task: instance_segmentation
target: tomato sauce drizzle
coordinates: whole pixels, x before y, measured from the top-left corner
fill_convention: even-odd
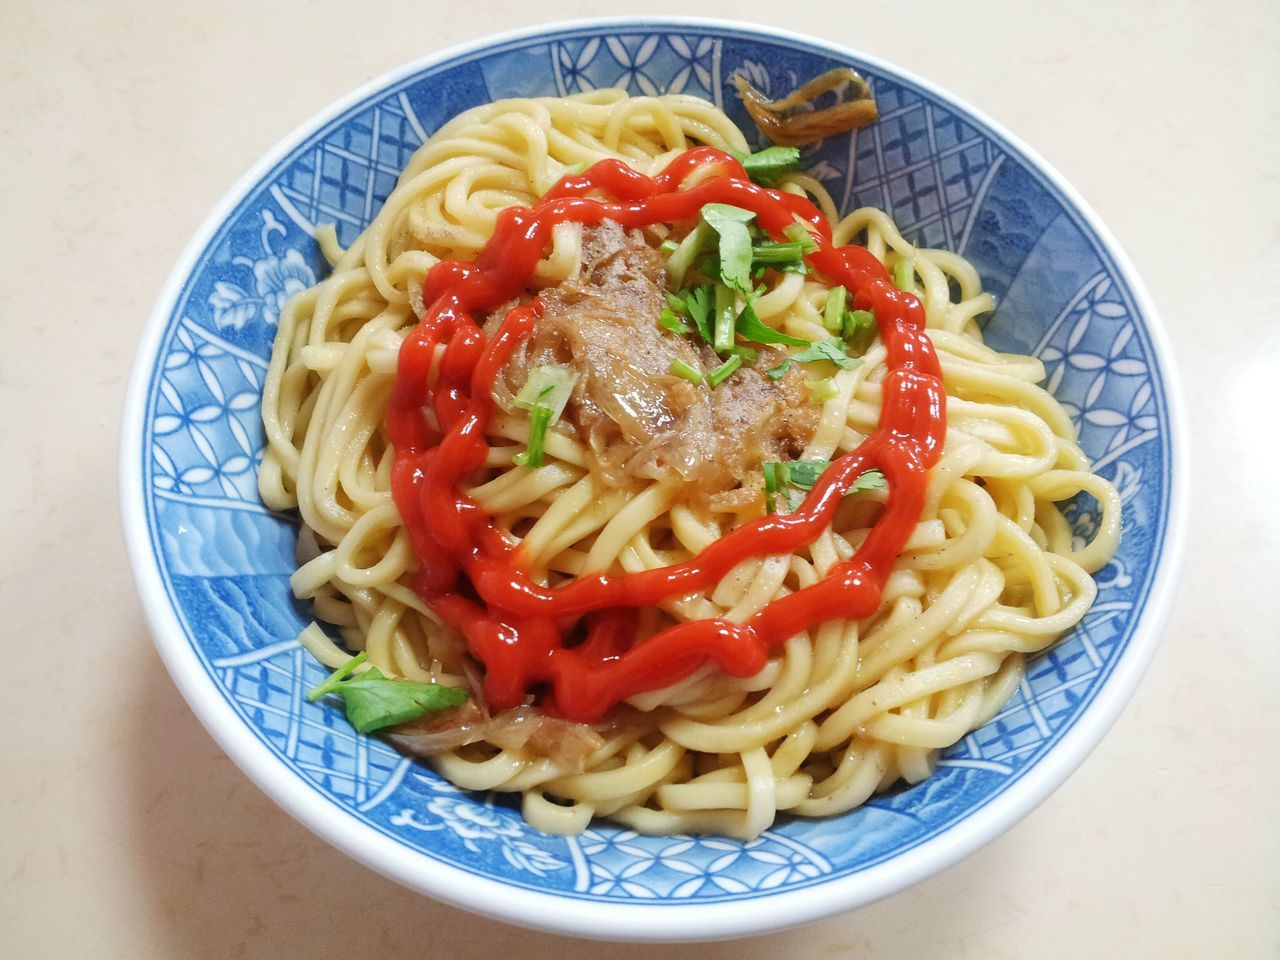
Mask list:
[[[646,177],[616,160],[602,160],[582,174],[566,177],[534,207],[501,211],[493,236],[474,262],[442,261],[431,270],[423,286],[426,314],[404,342],[385,422],[395,450],[391,489],[419,562],[414,587],[435,615],[466,637],[471,651],[485,666],[484,694],[494,709],[510,708],[537,691],[544,709],[581,722],[595,721],[625,698],[672,684],[711,661],[734,676],[750,676],[765,665],[770,650],[808,627],[833,618],[862,619],[876,612],[888,573],[923,511],[927,470],[938,460],[945,432],[945,399],[939,363],[925,330],[919,298],[894,287],[882,265],[862,247],[834,245],[828,223],[807,199],[756,186],[731,155],[703,146],[680,155],[658,176]],[[491,339],[473,321],[475,312],[493,310],[524,292],[556,223],[614,220],[627,227],[693,220],[706,202],[726,203],[754,211],[759,225],[778,240],[797,216],[814,226],[818,246],[806,257],[811,266],[851,291],[856,308],[874,310],[887,355],[880,423],[868,440],[826,469],[798,511],[762,517],[732,530],[688,562],[636,573],[586,575],[550,589],[532,581],[518,548],[460,485],[485,462],[492,385],[502,367],[539,318],[539,301],[510,310]],[[844,492],[860,473],[878,467],[889,482],[886,508],[853,558],[837,564],[822,581],[771,602],[743,624],[717,619],[677,624],[634,644],[627,611],[711,587],[744,559],[792,552],[816,539],[831,521]],[[569,646],[565,638],[583,616],[589,629],[583,642]],[[683,183],[696,169],[704,176],[687,189]],[[438,346],[444,348],[436,371],[432,369]]]

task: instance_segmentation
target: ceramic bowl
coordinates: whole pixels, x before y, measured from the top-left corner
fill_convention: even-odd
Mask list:
[[[438,53],[383,77],[327,109],[276,147],[231,190],[182,254],[154,309],[134,367],[122,442],[123,513],[132,563],[156,644],[184,696],[222,747],[273,799],[319,835],[377,871],[433,897],[519,924],[583,936],[628,940],[721,939],[800,923],[888,895],[956,861],[1016,822],[1058,786],[1097,743],[1131,693],[1152,653],[1169,608],[1183,534],[1186,433],[1165,335],[1135,272],[1095,214],[1053,170],[1003,128],[935,86],[869,56],[804,37],[724,22],[646,19],[555,24]],[[843,816],[813,821],[786,818],[751,843],[713,837],[645,837],[604,823],[572,838],[542,835],[525,824],[511,798],[462,792],[377,739],[356,735],[340,711],[301,696],[326,673],[293,639],[310,615],[290,594],[288,579],[295,566],[293,517],[270,513],[258,500],[254,473],[264,444],[258,403],[280,306],[325,272],[313,231],[331,221],[346,245],[370,222],[410,155],[429,134],[465,108],[503,97],[566,94],[612,85],[643,95],[679,91],[709,99],[752,130],[729,78],[738,71],[774,96],[831,67],[852,64],[871,81],[882,115],[878,124],[806,151],[804,163],[845,210],[868,204],[888,209],[911,241],[964,253],[1000,302],[986,335],[996,347],[1042,357],[1050,387],[1076,421],[1084,449],[1124,498],[1123,540],[1116,558],[1098,575],[1099,598],[1078,629],[1033,662],[1016,696],[1000,714],[944,754],[933,777],[914,788],[894,790]],[[1081,498],[1067,513],[1082,538],[1096,525],[1095,505]]]

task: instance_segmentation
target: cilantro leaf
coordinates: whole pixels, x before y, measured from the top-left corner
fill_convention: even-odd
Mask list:
[[[792,346],[809,346],[809,341],[782,333],[759,320],[754,310],[753,304],[756,297],[754,293],[747,297],[746,303],[736,322],[736,332],[746,340],[763,344],[782,344]]]
[[[881,471],[877,469],[869,469],[860,474],[845,492],[846,496],[855,493],[885,488],[888,482]]]
[[[791,485],[806,490],[811,490],[822,473],[831,465],[831,461],[825,460],[800,460],[780,465],[786,468],[787,482]]]
[[[670,307],[666,307],[661,311],[659,322],[662,327],[672,333],[678,335],[682,335],[690,332],[690,327],[683,323],[675,311]]]
[[[823,473],[832,465],[832,461],[822,460],[800,460],[785,464],[788,483],[803,490],[811,490]],[[887,484],[882,472],[877,469],[869,469],[860,473],[846,491],[845,495],[882,488]]]
[[[366,661],[367,655],[362,652],[342,666],[307,694],[308,701],[313,701],[326,694],[336,694],[344,700],[347,717],[359,733],[366,734],[376,730],[417,719],[427,714],[457,706],[469,697],[468,691],[436,684],[387,678],[375,667],[353,676],[353,672]]]
[[[718,234],[719,276],[723,283],[731,289],[744,294],[750,291],[750,273],[752,261],[752,244],[750,232],[747,226],[755,217],[754,212],[726,204],[710,203],[703,206],[701,213],[701,220]]]
[[[764,486],[767,512],[771,513],[775,510],[777,494],[784,493],[787,486],[806,491],[811,490],[821,476],[833,463],[828,460],[801,460],[788,462],[763,462],[761,466],[765,481]],[[855,493],[885,488],[887,482],[879,469],[870,469],[862,472],[845,491],[845,497]]]
[[[765,186],[773,185],[784,175],[796,169],[800,158],[800,150],[795,147],[773,146],[760,151],[748,154],[737,151],[731,151],[732,155],[742,164],[745,171],[752,181]]]
[[[849,357],[846,352],[844,341],[837,337],[832,336],[820,341],[813,342],[804,350],[792,355],[791,359],[800,363],[808,363],[824,361],[831,362],[841,369],[851,369],[862,363],[861,359]]]
[[[686,292],[685,299],[686,308],[703,340],[708,343],[712,343],[713,335],[711,323],[711,316],[712,298],[711,287],[705,285]]]

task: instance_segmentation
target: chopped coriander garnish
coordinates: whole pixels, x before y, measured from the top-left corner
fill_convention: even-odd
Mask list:
[[[673,287],[679,289],[683,284],[686,273],[713,237],[714,231],[706,224],[700,221],[677,245],[674,251],[669,255],[666,265],[667,273]]]
[[[687,316],[692,321],[698,332],[706,342],[711,343],[712,331],[710,324],[711,287],[707,285],[686,290],[681,294],[666,292],[668,307],[677,323],[683,325],[683,318]],[[666,309],[659,318],[660,325],[674,333],[688,332],[687,324],[685,330],[676,330],[671,323],[672,318],[665,316]]]
[[[845,370],[861,362],[849,356],[845,344],[847,291],[841,286],[830,295],[827,306],[829,337],[816,343],[781,332],[761,321],[753,305],[766,288],[763,284],[752,290],[752,270],[758,281],[771,269],[804,273],[807,268],[803,257],[819,245],[807,224],[797,218],[783,230],[786,240],[774,240],[754,224],[755,213],[729,204],[712,203],[702,206],[699,224],[677,244],[670,240],[661,246],[669,255],[667,267],[676,292],[667,292],[667,307],[660,312],[659,323],[668,332],[685,336],[693,327],[724,363],[703,377],[704,382],[719,383],[744,363],[755,363],[759,358],[758,350],[744,344],[776,344],[800,348],[799,352],[765,373],[774,380],[782,379],[793,363],[829,362]],[[679,289],[691,271],[715,282]],[[831,386],[815,386],[818,397],[829,394]],[[852,335],[860,328],[850,319],[848,329]]]
[[[776,498],[779,493],[787,493],[786,489],[791,483],[791,469],[797,464],[785,462],[766,462],[761,463],[764,479],[764,491],[766,512],[771,514],[776,511]],[[787,499],[790,506],[794,509],[797,503],[788,493]]]
[[[813,380],[806,380],[805,384],[814,402],[823,403],[835,397],[838,393],[837,385],[831,377]]]
[[[830,290],[824,309],[823,326],[845,342],[845,351],[852,347],[859,352],[864,352],[874,335],[876,328],[874,315],[871,311],[847,309],[848,293],[845,287],[837,286]]]
[[[817,244],[805,223],[797,220],[784,229],[784,235],[792,242],[799,243],[806,253],[816,249]]]
[[[555,422],[560,416],[571,395],[573,386],[576,381],[576,373],[567,367],[558,365],[543,365],[534,369],[523,387],[513,400],[515,407],[533,412],[539,407],[547,407],[551,415],[550,422]]]
[[[783,362],[776,366],[767,370],[766,375],[774,380],[778,380],[785,376],[792,364],[791,358],[785,358]]]
[[[755,244],[752,250],[754,274],[762,277],[764,268],[772,267],[783,272],[807,274],[808,269],[803,256],[816,248],[816,243],[803,224],[797,221],[788,226],[783,233],[789,238],[785,241],[774,241],[766,237]]]
[[[866,310],[853,310],[844,312],[842,327],[842,337],[848,345],[860,352],[864,352],[876,333],[877,327],[874,313]]]
[[[706,380],[711,387],[716,387],[727,378],[742,365],[742,356],[735,354],[719,366],[707,373]]]
[[[884,488],[886,484],[886,480],[882,472],[877,469],[869,469],[860,474],[845,492],[846,496],[855,493]]]
[[[795,263],[803,263],[802,259],[806,249],[802,244],[789,241],[785,242],[763,241],[755,245],[752,249],[753,264],[784,265]]]
[[[804,490],[811,490],[819,478],[831,465],[833,461],[819,460],[801,460],[779,465],[786,468],[787,481],[791,485]],[[845,492],[846,496],[854,493],[883,488],[886,482],[882,472],[876,468],[861,472]]]
[[[831,362],[841,369],[850,369],[859,365],[863,361],[847,356],[844,343],[839,337],[829,337],[823,340],[813,342],[804,350],[792,355],[791,359],[800,363],[809,363],[823,361]]]
[[[831,465],[831,461],[821,460],[800,460],[788,463],[780,463],[779,467],[784,469],[787,481],[790,485],[810,491],[823,472]]]
[[[526,451],[516,455],[513,460],[517,465],[533,467],[541,466],[548,427],[559,419],[571,395],[577,375],[566,367],[555,365],[546,365],[535,368],[513,402],[515,406],[530,411],[529,437]]]
[[[808,346],[809,341],[785,334],[765,324],[756,316],[753,305],[755,294],[749,295],[742,312],[737,319],[736,332],[747,341],[764,344],[782,344],[790,346]]]
[[[902,257],[896,263],[894,269],[894,283],[898,288],[907,292],[918,293],[915,282],[914,257]]]
[[[769,186],[777,182],[781,177],[795,169],[799,164],[800,152],[796,147],[773,146],[757,152],[748,154],[732,150],[733,156],[742,164],[745,171],[751,180],[762,185]]]
[[[776,503],[775,498],[780,489],[786,484],[779,471],[780,466],[785,468],[785,464],[765,461],[761,464],[764,477],[764,494],[767,513],[775,513]]]
[[[842,284],[830,290],[824,307],[823,326],[837,336],[841,336],[843,329],[843,320],[847,298],[847,290]]]
[[[752,243],[747,224],[755,218],[754,212],[726,204],[710,203],[703,206],[701,213],[702,222],[714,230],[718,236],[719,276],[722,282],[731,289],[744,294],[750,291],[750,274],[752,259]]]
[[[831,466],[832,462],[825,460],[802,460],[787,462],[763,462],[761,466],[764,477],[764,489],[767,512],[774,512],[776,504],[775,496],[789,486],[806,491],[811,490],[823,473]],[[846,496],[860,492],[883,488],[887,482],[879,469],[869,469],[860,474],[845,492]]]
[[[691,271],[707,279],[716,280],[720,279],[720,263],[718,253],[713,250],[696,260],[692,266]]]
[[[679,243],[671,238],[663,241],[659,246],[659,251],[665,256],[669,257],[679,248]]]
[[[685,297],[685,301],[687,310],[704,341],[710,343],[713,338],[711,319],[712,297],[710,286],[702,286],[689,291]]]
[[[690,332],[690,327],[681,321],[679,317],[671,307],[666,307],[661,311],[659,322],[662,327],[672,333],[678,335],[682,335]]]
[[[546,436],[551,420],[551,411],[549,407],[539,406],[533,409],[530,414],[530,424],[528,444],[525,451],[517,454],[513,458],[515,463],[520,466],[537,467],[541,466],[544,452]]]
[[[359,733],[365,734],[386,727],[414,720],[428,714],[460,705],[468,696],[468,691],[437,684],[387,678],[375,667],[353,676],[354,671],[367,660],[367,653],[361,652],[333,672],[328,678],[308,692],[307,699],[313,701],[326,694],[336,694],[344,700],[347,718]]]

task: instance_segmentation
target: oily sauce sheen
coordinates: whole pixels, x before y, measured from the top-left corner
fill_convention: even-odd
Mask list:
[[[702,146],[679,156],[657,177],[644,176],[617,160],[602,160],[580,175],[566,177],[533,208],[513,207],[500,213],[493,236],[474,262],[441,261],[424,282],[425,315],[404,342],[385,422],[395,451],[391,490],[420,564],[413,586],[437,617],[467,638],[471,653],[485,665],[484,695],[494,710],[513,708],[537,691],[543,710],[582,722],[594,722],[623,699],[679,681],[711,661],[732,676],[748,677],[763,668],[771,650],[807,628],[832,619],[863,619],[876,612],[886,580],[923,510],[927,472],[940,456],[945,430],[945,398],[938,359],[925,332],[924,310],[917,296],[895,289],[881,263],[862,247],[833,245],[828,223],[807,199],[754,185],[730,154]],[[757,223],[775,239],[799,216],[815,229],[817,247],[805,258],[811,267],[852,292],[854,308],[873,310],[887,354],[880,422],[870,438],[827,468],[797,512],[754,519],[731,531],[687,562],[635,573],[586,575],[552,588],[532,581],[519,550],[459,484],[485,463],[492,383],[539,317],[540,301],[511,309],[492,337],[486,337],[474,318],[524,293],[556,223],[600,224],[606,218],[629,228],[695,219],[705,203],[726,203],[755,212]],[[886,508],[853,557],[834,566],[824,580],[769,603],[742,625],[720,618],[677,624],[633,645],[631,610],[709,588],[745,559],[791,553],[815,540],[831,521],[845,491],[864,470],[881,469],[889,485]],[[706,164],[718,174],[682,191],[685,177]],[[588,628],[585,641],[569,647],[566,636],[583,616]],[[434,381],[430,370],[437,345],[445,346]]]

